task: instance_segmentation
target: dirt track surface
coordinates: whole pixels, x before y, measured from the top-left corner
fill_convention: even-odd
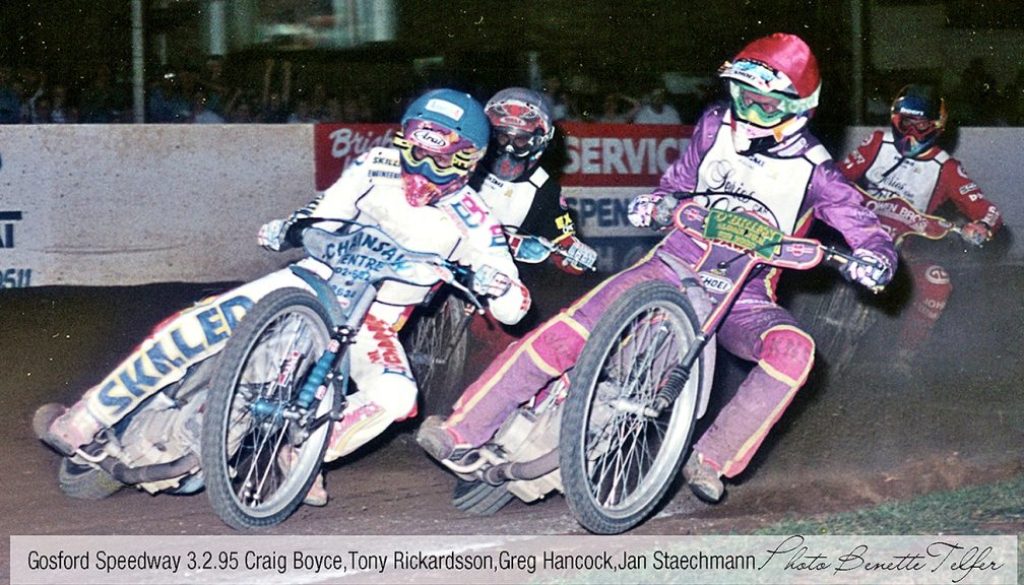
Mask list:
[[[1024,269],[1004,268],[981,270],[960,269],[954,277],[958,287],[946,313],[972,313],[975,326],[965,327],[952,318],[941,321],[928,348],[940,357],[910,381],[892,376],[885,357],[892,348],[878,347],[841,379],[830,379],[826,356],[746,473],[730,486],[727,498],[716,507],[699,503],[685,491],[678,491],[660,513],[635,531],[639,533],[686,534],[746,530],[786,516],[802,517],[891,500],[939,489],[990,482],[1020,473],[1024,448],[1024,359]],[[54,399],[70,404],[90,385],[98,382],[163,316],[223,287],[156,285],[115,289],[51,288],[0,292],[0,351],[4,357],[0,382],[0,463],[5,471],[0,487],[0,516],[8,534],[231,534],[213,513],[204,495],[155,497],[130,489],[96,503],[71,500],[59,491],[56,481],[58,457],[35,440],[29,425],[34,408]],[[560,495],[530,506],[515,501],[489,520],[463,515],[449,505],[454,478],[425,457],[411,438],[416,423],[405,423],[348,461],[331,467],[326,480],[333,501],[324,509],[303,508],[270,534],[527,534],[580,532]],[[724,361],[722,382],[735,381],[743,372],[737,363]],[[8,539],[3,539],[0,577],[9,577]],[[572,291],[560,291],[548,305],[564,303]],[[1010,525],[1009,532],[1024,533],[1024,526]],[[873,335],[886,339],[885,330]]]

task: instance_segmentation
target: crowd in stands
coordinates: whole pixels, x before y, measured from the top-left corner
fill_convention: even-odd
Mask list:
[[[330,123],[391,122],[403,103],[414,95],[396,96],[387,112],[371,103],[367,96],[355,91],[338,92],[323,82],[297,86],[289,60],[267,59],[262,66],[262,78],[241,87],[228,81],[223,57],[211,56],[200,68],[165,68],[146,86],[146,123]],[[130,80],[117,78],[108,66],[101,65],[74,85],[49,80],[45,71],[28,68],[16,69],[0,65],[0,124],[47,123],[125,123],[134,121]],[[567,88],[558,76],[547,76],[542,88],[552,103],[556,119],[600,123],[686,123],[696,119],[716,87],[712,77],[698,94],[669,94],[664,86],[655,86],[638,93],[617,91],[601,93],[592,86]],[[1013,79],[1000,86],[978,58],[960,74],[958,84],[945,95],[961,126],[1024,126],[1024,67]],[[882,76],[880,83],[866,82],[865,124],[878,124],[887,122],[889,103],[904,81]]]

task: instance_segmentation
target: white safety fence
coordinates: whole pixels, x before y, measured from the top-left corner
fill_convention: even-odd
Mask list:
[[[0,126],[0,288],[54,285],[133,285],[157,282],[209,282],[251,279],[283,264],[285,257],[258,249],[254,236],[262,222],[285,215],[315,196],[314,130],[310,125],[195,126],[187,125],[97,125],[59,126]],[[637,180],[624,187],[613,164],[607,175],[615,180],[606,186],[571,178],[572,167],[563,178],[564,193],[580,214],[580,233],[608,251],[605,269],[614,269],[636,258],[652,240],[626,222],[625,204],[629,197],[646,189]],[[1005,128],[961,128],[956,154],[970,174],[1002,209],[1011,233],[1024,222],[1024,199],[1019,193],[1024,176],[1023,129]],[[1002,261],[1016,263],[1024,262],[1024,243],[1017,237]],[[846,145],[848,151],[869,134],[872,128],[850,128]],[[619,125],[640,156],[643,144],[636,127]],[[653,188],[657,178],[644,176]],[[620,158],[630,161],[627,148]]]

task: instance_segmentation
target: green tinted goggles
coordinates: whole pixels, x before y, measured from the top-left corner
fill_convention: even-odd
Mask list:
[[[805,112],[811,108],[811,99],[804,99],[796,98],[777,92],[765,92],[743,83],[733,81],[728,84],[735,114],[739,119],[761,127],[770,128],[780,123],[787,117]]]

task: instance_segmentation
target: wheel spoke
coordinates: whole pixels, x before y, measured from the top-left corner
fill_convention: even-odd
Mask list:
[[[651,474],[663,474],[672,467],[659,462],[669,436],[672,411],[653,419],[642,414],[642,408],[652,404],[668,374],[682,356],[681,343],[694,337],[691,329],[683,329],[677,316],[658,305],[638,312],[620,331],[598,371],[598,379],[586,421],[585,443],[583,447],[590,494],[597,504],[609,510],[633,506],[663,480],[652,479]]]

